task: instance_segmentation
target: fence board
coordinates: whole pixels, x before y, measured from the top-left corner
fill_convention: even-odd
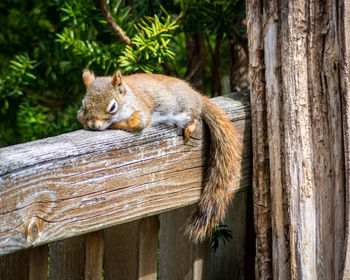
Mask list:
[[[158,239],[158,216],[153,216],[151,217],[145,218],[140,221],[139,234],[139,280],[157,280],[157,261]]]
[[[113,279],[126,280],[137,280],[135,279],[150,280],[157,279],[157,260],[158,238],[158,216],[153,216],[114,227],[105,230],[105,242],[104,265],[104,279],[107,280]]]
[[[103,248],[104,244],[103,235],[103,230],[98,231],[87,234],[86,238],[86,242],[85,265],[85,280],[102,280],[103,257]]]
[[[30,249],[29,270],[29,275],[28,279],[31,280],[47,280],[48,272],[48,247],[47,245],[44,245]],[[24,265],[23,262],[22,265]],[[3,278],[6,279],[8,278]]]
[[[28,278],[29,269],[28,265],[30,256],[30,250],[23,250],[9,255],[1,256],[0,259],[0,279],[13,280],[27,280]]]
[[[160,279],[167,279],[172,280],[179,279],[180,274],[184,280],[191,279],[193,274],[192,269],[192,244],[184,237],[182,228],[191,211],[189,206],[160,214],[160,260],[159,267]]]
[[[215,252],[212,252],[211,261],[211,280],[244,280],[245,270],[244,263],[245,259],[246,231],[246,210],[247,192],[242,192],[237,194],[236,194],[228,209],[224,222],[232,232],[232,239],[225,243],[220,240],[219,246]],[[254,242],[254,239],[249,241]]]
[[[54,242],[50,244],[49,251],[50,258],[49,267],[49,279],[52,280],[83,280],[85,272],[85,244],[86,240],[85,236],[79,236],[71,238],[60,241]]]
[[[22,249],[97,230],[195,203],[200,196],[203,171],[205,167],[206,136],[202,139],[202,133],[196,133],[200,137],[192,138],[186,145],[176,129],[161,125],[156,127],[147,129],[142,133],[131,133],[120,131],[110,131],[98,132],[82,130],[58,136],[0,149],[0,255]],[[244,139],[251,142],[243,137],[249,128],[249,94],[234,94],[230,97],[222,97],[214,99],[228,114],[235,124]],[[243,159],[242,182],[246,181],[250,167],[250,156]],[[231,191],[247,188],[249,183],[239,185],[237,177]]]
[[[210,276],[211,269],[210,250],[210,238],[202,243],[196,246],[194,246],[195,251],[194,252],[194,256],[193,275],[193,280],[207,280],[211,279]]]
[[[192,280],[192,279],[199,280],[209,279],[209,265],[210,259],[208,258],[209,252],[208,244],[206,243],[199,246],[195,246],[188,240],[184,234],[184,225],[189,217],[194,208],[195,207],[189,206],[164,213],[160,215],[160,258],[159,267],[160,279],[177,280],[177,279]]]
[[[28,250],[24,250],[11,254],[0,257],[0,279],[9,280],[42,280],[47,279],[48,267],[48,245],[43,245],[38,247],[32,248]]]
[[[140,220],[134,221],[110,228],[104,230],[105,234],[104,267],[104,280],[110,280],[118,279],[121,280],[133,280],[138,279],[138,236]]]

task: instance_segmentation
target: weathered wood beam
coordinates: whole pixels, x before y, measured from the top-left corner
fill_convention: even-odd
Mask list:
[[[195,203],[200,196],[202,179],[206,163],[207,138],[200,128],[186,145],[181,134],[177,129],[162,125],[147,129],[140,133],[131,133],[113,130],[98,132],[81,130],[53,137],[0,149],[0,255],[26,248],[97,230]],[[248,93],[240,93],[214,99],[215,102],[225,110],[241,134],[245,144],[245,154],[243,160],[241,180],[237,176],[232,185],[232,191],[245,190],[250,184],[250,106]]]

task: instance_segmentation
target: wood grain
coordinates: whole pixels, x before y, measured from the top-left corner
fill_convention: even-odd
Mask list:
[[[49,254],[50,258],[49,267],[49,280],[59,280],[63,279],[70,280],[84,280],[85,264],[85,253],[86,235],[82,236],[78,236],[55,242],[51,243],[49,247]]]
[[[103,230],[105,234],[104,267],[104,280],[111,280],[116,279],[123,280],[134,280],[138,279],[139,257],[138,246],[139,230],[140,220],[130,222]]]
[[[138,242],[139,246],[138,250],[139,254],[139,273],[138,280],[157,280],[157,266],[158,234],[159,225],[158,220],[158,216],[153,216],[145,218],[140,221],[139,230],[139,238]]]
[[[0,257],[0,279],[13,280],[26,280],[28,279],[29,267],[28,265],[30,260],[30,250],[21,250],[23,251],[16,252],[12,254],[6,255]]]
[[[103,248],[104,244],[103,235],[103,230],[98,231],[87,234],[86,239],[85,263],[85,280],[102,280],[103,258]]]
[[[31,280],[47,280],[48,270],[48,245],[44,245],[30,249],[29,270],[29,275],[28,279]]]
[[[158,239],[158,215],[149,217],[120,225],[105,230],[105,241],[104,264],[104,279],[137,280],[137,279],[148,280],[157,279],[157,261]]]
[[[184,235],[184,229],[183,227],[189,216],[193,210],[193,206],[189,206],[167,212],[160,215],[160,236],[159,245],[160,249],[159,268],[159,275],[160,279],[176,280],[181,278],[185,280],[193,279],[193,246]]]
[[[189,206],[167,212],[160,215],[160,230],[159,247],[160,251],[159,266],[159,279],[175,280],[179,279],[190,280],[205,280],[210,279],[210,240],[196,246],[187,239],[184,233],[184,225],[195,208],[192,206]]]
[[[211,253],[211,267],[210,280],[241,280],[245,279],[245,260],[246,216],[247,192],[242,192],[235,195],[235,196],[229,207],[227,214],[223,222],[232,232],[232,238],[229,240],[224,242],[220,239],[218,248]],[[252,239],[250,242],[254,242]]]
[[[202,130],[197,131],[188,143],[184,143],[181,133],[177,129],[161,125],[153,128],[148,128],[141,133],[130,133],[122,131],[108,131],[98,132],[82,130],[53,137],[0,149],[0,254],[6,254],[18,250],[105,228],[187,205],[195,203],[198,199],[201,191],[202,177],[206,166],[207,138]],[[250,157],[250,116],[249,93],[240,93],[214,99],[215,102],[225,110],[241,134],[246,145],[242,163],[242,180],[235,179],[232,185],[232,192],[249,187]]]

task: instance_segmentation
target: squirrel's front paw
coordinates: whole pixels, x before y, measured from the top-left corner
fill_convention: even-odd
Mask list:
[[[132,115],[132,117],[128,120],[127,121],[128,127],[133,130],[132,131],[141,129],[142,128],[141,125],[141,118],[138,112],[134,112]]]
[[[109,127],[112,129],[119,129],[127,131],[136,131],[140,130],[144,128],[144,126],[142,126],[141,118],[138,112],[134,112],[131,117],[131,118],[127,120],[122,122],[114,123]]]

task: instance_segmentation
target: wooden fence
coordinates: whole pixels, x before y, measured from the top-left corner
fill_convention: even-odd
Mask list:
[[[209,241],[197,246],[192,245],[183,235],[183,226],[191,211],[200,196],[202,179],[206,161],[207,137],[205,129],[198,129],[188,143],[184,144],[181,134],[177,129],[161,125],[147,129],[142,133],[130,133],[112,130],[100,132],[82,130],[53,137],[0,149],[0,256],[0,279],[158,279],[243,279],[246,273],[254,271],[254,257],[246,251],[256,241],[250,237],[253,229],[245,230],[251,226],[247,221],[247,204],[251,199],[248,195],[251,184],[251,146],[249,93],[241,92],[213,99],[231,118],[243,138],[245,152],[242,161],[241,180],[235,179],[232,185],[232,192],[236,192],[225,222],[232,229],[233,238],[226,244],[221,243],[216,252],[211,252]]]

